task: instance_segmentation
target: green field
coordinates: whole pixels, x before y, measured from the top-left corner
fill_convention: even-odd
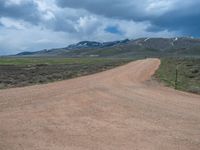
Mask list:
[[[200,59],[188,58],[163,58],[162,60],[161,58],[161,63],[160,67],[156,73],[156,75],[155,76],[161,81],[167,85],[175,88],[179,90],[200,94]],[[175,80],[176,82],[176,68],[177,70],[177,86],[174,85],[176,85]]]
[[[77,77],[95,73],[116,67],[117,66],[125,64],[133,60],[132,59],[128,59],[94,58],[1,58],[0,61],[0,89],[16,87],[20,87],[30,85],[47,83],[56,81],[61,80],[69,79]]]
[[[49,57],[51,58],[39,57],[35,57],[18,58],[12,57],[10,58],[0,58],[0,65],[26,65],[43,64],[51,65],[58,64],[91,64],[113,62],[126,61],[133,60],[131,59],[109,58],[57,58]]]

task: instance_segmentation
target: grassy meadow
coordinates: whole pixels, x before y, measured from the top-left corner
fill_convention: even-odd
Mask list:
[[[30,57],[32,58],[0,58],[0,89],[8,88],[19,87],[30,85],[47,83],[62,80],[69,79],[86,75],[95,73],[116,67],[117,66],[125,64],[131,61],[133,59],[126,59],[104,58],[34,58]]]
[[[161,81],[167,85],[175,88],[176,86],[176,89],[189,92],[200,94],[200,59],[198,58],[162,58],[160,67],[157,71],[155,76]],[[176,81],[176,68],[177,70],[177,84]]]

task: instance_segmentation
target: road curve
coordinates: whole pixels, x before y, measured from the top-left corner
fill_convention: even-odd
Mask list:
[[[75,79],[42,85],[10,89],[0,91],[0,150],[162,150],[200,150],[200,96],[178,91],[162,86],[151,80],[151,77],[159,66],[161,60],[155,59],[146,59],[133,62],[123,66],[104,72]]]

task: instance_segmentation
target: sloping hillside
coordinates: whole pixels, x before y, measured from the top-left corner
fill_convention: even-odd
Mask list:
[[[134,40],[128,40],[128,39],[120,41],[108,42],[101,43],[99,42],[87,41],[83,41],[76,44],[69,45],[68,47],[64,48],[57,49],[45,50],[34,52],[25,52],[17,54],[17,56],[53,56],[76,57],[143,57],[176,56],[200,56],[200,39],[196,39],[184,37],[180,37],[182,38],[142,38]]]

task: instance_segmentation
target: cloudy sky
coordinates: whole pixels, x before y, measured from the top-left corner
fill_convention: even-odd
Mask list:
[[[68,45],[82,40],[107,41],[118,40],[128,38],[132,39],[142,37],[164,37],[187,36],[200,37],[200,0],[0,0],[0,55],[13,54],[23,51],[32,51],[51,48],[64,47]]]

